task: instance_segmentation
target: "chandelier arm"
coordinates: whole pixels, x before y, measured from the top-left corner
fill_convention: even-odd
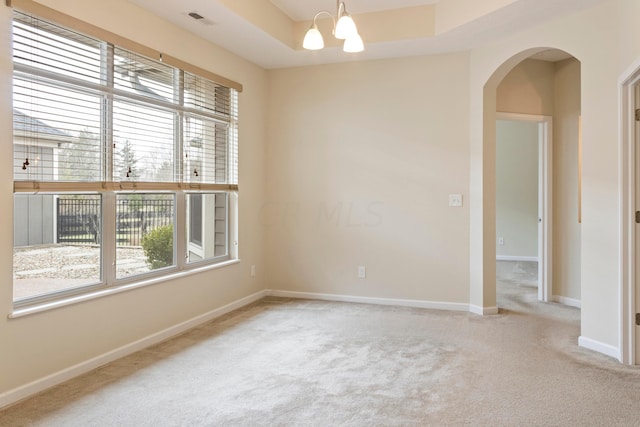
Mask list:
[[[330,12],[326,11],[321,11],[317,13],[316,14],[313,19],[313,26],[317,27],[317,23],[316,22],[317,18],[321,15],[326,14],[332,19],[333,23],[333,32],[335,32],[336,23],[336,19],[335,18]]]

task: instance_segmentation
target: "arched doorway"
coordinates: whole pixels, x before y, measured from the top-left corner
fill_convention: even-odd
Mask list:
[[[570,55],[562,51],[546,47],[539,47],[522,51],[503,62],[488,79],[482,89],[482,106],[481,135],[481,144],[476,144],[476,149],[481,148],[481,160],[478,164],[481,171],[475,170],[480,180],[475,183],[473,177],[474,169],[472,164],[472,190],[482,195],[474,213],[472,207],[471,278],[471,310],[479,314],[492,314],[497,312],[496,293],[496,183],[496,120],[499,113],[510,113],[533,114],[543,116],[554,116],[553,107],[550,112],[544,110],[544,96],[533,100],[532,104],[538,103],[541,109],[536,111],[512,109],[505,111],[500,87],[508,76],[528,61],[543,61],[553,64],[570,59],[578,65],[577,81],[573,81],[578,100],[574,104],[579,106],[568,115],[564,110],[562,120],[557,121],[554,125],[562,124],[555,133],[563,141],[572,139],[571,144],[565,142],[558,146],[564,151],[570,144],[572,153],[561,152],[563,162],[571,162],[571,168],[562,168],[563,175],[558,182],[563,184],[558,195],[551,200],[562,201],[547,221],[559,218],[563,221],[572,221],[572,228],[579,230],[578,175],[578,159],[580,88],[580,63]],[[549,272],[549,286],[552,287],[552,277],[557,280],[557,292],[549,293],[548,299],[570,305],[580,306],[580,266],[579,255],[567,274],[564,262],[571,257],[563,252],[566,248],[559,240],[568,238],[562,227],[559,237],[549,242],[549,248],[556,246],[561,249],[553,256],[563,261],[558,271]],[[571,241],[569,252],[580,253],[580,239],[569,236]],[[520,72],[520,77],[525,76],[533,80],[532,87],[540,83],[535,72],[529,74]],[[567,177],[571,178],[570,189],[566,188]],[[567,191],[571,191],[571,198],[566,198]],[[556,65],[546,65],[550,70]],[[553,87],[555,82],[547,85]],[[566,72],[562,78],[566,79]],[[472,153],[474,144],[472,140]]]

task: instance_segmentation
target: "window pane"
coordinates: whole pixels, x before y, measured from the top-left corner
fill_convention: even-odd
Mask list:
[[[128,180],[162,182],[174,182],[174,155],[175,147],[174,138],[175,120],[176,114],[139,103],[116,100],[114,104],[114,181],[124,181]]]
[[[200,193],[196,194],[187,194],[186,198],[187,204],[187,246],[187,262],[194,262],[228,256],[228,224],[227,219],[228,215],[228,198],[226,193]]]
[[[13,266],[14,300],[67,290],[101,282],[101,243],[102,239],[101,220],[101,199],[100,195],[42,194],[32,195],[14,194],[14,245]]]
[[[220,85],[211,81],[187,72],[184,72],[184,103],[186,107],[195,109],[219,115],[229,116],[231,108],[230,95],[231,89]]]
[[[175,265],[174,258],[174,196],[165,194],[138,193],[134,194],[117,194],[116,223],[116,278],[120,279]]]
[[[203,211],[202,204],[203,194],[193,194],[187,196],[189,217],[189,243],[202,247],[202,233]]]
[[[174,84],[176,73],[176,69],[172,67],[121,48],[116,47],[114,50],[114,87],[129,92],[138,96],[146,97],[154,100],[171,103],[175,102]]]
[[[229,159],[227,146],[228,142],[228,125],[209,119],[192,115],[186,115],[184,119],[185,161],[185,182],[224,183],[228,183]]]
[[[82,91],[39,82],[34,79],[15,78],[13,87],[14,173],[14,180],[81,181],[96,181],[101,180],[102,153],[100,135],[101,122],[100,118],[102,97]]]

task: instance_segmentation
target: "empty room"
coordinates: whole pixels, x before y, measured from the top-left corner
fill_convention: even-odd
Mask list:
[[[0,328],[0,426],[354,425],[635,425],[640,414],[640,273],[637,269],[640,175],[640,2],[635,0],[6,0],[0,7],[0,155],[5,167],[0,168]]]

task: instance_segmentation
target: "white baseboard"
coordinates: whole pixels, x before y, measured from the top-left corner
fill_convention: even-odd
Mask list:
[[[578,346],[595,351],[614,358],[621,361],[621,356],[619,348],[582,336],[580,336],[578,340]]]
[[[289,298],[321,300],[343,302],[347,302],[394,306],[399,306],[420,308],[444,310],[455,311],[469,311],[469,305],[465,303],[438,302],[419,300],[395,299],[354,296],[346,295],[317,293],[274,290],[268,290],[270,296]]]
[[[52,374],[6,392],[0,395],[0,409],[17,402],[34,394],[40,392],[111,362],[163,341],[216,318],[261,299],[268,295],[267,291],[263,290],[208,312],[126,345]]]
[[[581,308],[581,300],[575,299],[570,298],[562,296],[555,295],[552,297],[552,301],[555,302],[569,306],[577,308]]]
[[[496,258],[497,261],[519,261],[536,262],[538,261],[538,257],[523,256],[515,256],[497,255]]]
[[[472,313],[479,315],[494,315],[498,314],[498,307],[482,307],[474,305],[470,305],[468,310]]]

